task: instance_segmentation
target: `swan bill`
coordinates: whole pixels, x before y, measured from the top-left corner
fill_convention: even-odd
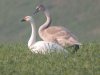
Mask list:
[[[35,12],[33,12],[33,15],[37,14],[39,12],[36,8]]]
[[[27,20],[23,19],[22,18],[21,22],[25,22]]]

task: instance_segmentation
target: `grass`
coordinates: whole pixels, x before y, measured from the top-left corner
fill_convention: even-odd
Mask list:
[[[28,49],[26,45],[22,44],[15,44],[11,43],[9,44],[0,44],[0,75],[100,75],[100,44],[95,43],[91,43],[85,44],[84,45],[77,53],[73,54],[72,53],[70,49],[68,49],[69,53],[68,57],[65,57],[62,53],[56,54],[58,53],[53,53],[44,55],[40,54],[34,54],[29,50]]]

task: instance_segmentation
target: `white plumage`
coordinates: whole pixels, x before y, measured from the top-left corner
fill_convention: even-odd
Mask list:
[[[55,43],[42,41],[40,41],[36,42],[32,47],[31,45],[31,51],[37,53],[42,53],[42,54],[54,52],[63,52],[63,51],[67,52],[68,51],[64,50],[64,48],[59,45]]]
[[[57,44],[52,42],[40,41],[36,42],[36,37],[35,26],[33,18],[31,16],[27,16],[23,18],[22,21],[26,21],[30,23],[31,25],[32,31],[31,36],[28,42],[28,48],[34,53],[42,53],[43,54],[53,52],[66,52],[67,54],[67,50],[66,50],[61,46]]]

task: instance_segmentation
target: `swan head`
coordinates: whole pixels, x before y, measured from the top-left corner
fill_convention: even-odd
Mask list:
[[[27,21],[28,22],[33,21],[32,16],[26,16],[21,20],[22,22]]]
[[[43,5],[38,5],[36,8],[35,12],[32,14],[35,14],[39,12],[40,11],[45,11],[45,6]]]

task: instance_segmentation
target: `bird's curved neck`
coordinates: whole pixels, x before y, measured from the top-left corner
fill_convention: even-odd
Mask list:
[[[51,23],[51,18],[49,13],[48,10],[45,10],[44,13],[47,19],[45,23],[44,24],[40,26],[39,31],[41,31],[49,27]]]
[[[32,29],[30,38],[28,42],[28,47],[31,48],[31,47],[36,41],[36,34],[35,29],[35,25],[33,20],[30,21],[31,27]]]

